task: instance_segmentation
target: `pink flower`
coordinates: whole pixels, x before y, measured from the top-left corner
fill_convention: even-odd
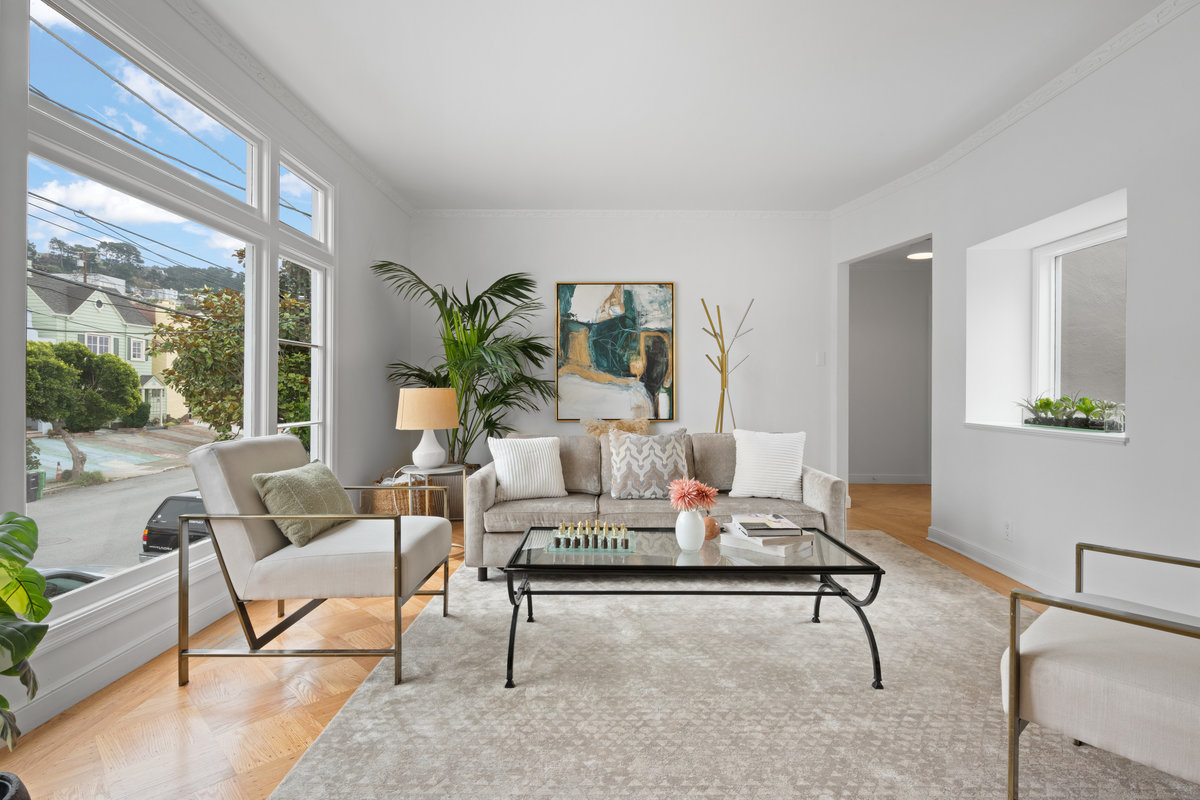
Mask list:
[[[684,478],[673,481],[669,486],[669,498],[674,509],[681,511],[687,511],[712,508],[716,503],[717,489],[690,478]]]

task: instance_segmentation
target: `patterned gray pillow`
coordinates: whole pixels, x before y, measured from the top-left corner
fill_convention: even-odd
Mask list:
[[[676,479],[688,477],[685,451],[686,429],[678,429],[669,433],[652,436],[636,435],[615,430],[609,431],[612,473],[611,496],[615,499],[667,499],[669,495],[669,484]]]

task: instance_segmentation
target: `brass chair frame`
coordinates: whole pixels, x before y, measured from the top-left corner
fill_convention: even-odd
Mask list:
[[[401,632],[401,553],[402,515],[380,514],[356,514],[348,515],[326,514],[284,515],[261,514],[191,514],[179,516],[178,629],[178,685],[188,684],[188,659],[196,657],[234,657],[257,656],[275,657],[334,656],[394,656],[394,684],[401,684],[402,639]],[[278,600],[277,615],[282,620],[262,634],[256,634],[245,602],[238,595],[233,585],[218,541],[212,530],[211,520],[280,520],[285,519],[332,520],[393,520],[393,614],[394,644],[392,648],[346,649],[263,649],[266,645],[324,602],[326,598],[313,598],[285,618],[284,600]],[[189,626],[189,571],[190,551],[187,523],[192,520],[201,520],[205,523],[249,650],[191,648]],[[442,617],[448,616],[449,560],[448,556],[419,581],[421,586],[441,568],[444,587],[440,590],[416,590],[411,596],[443,596]],[[366,490],[447,491],[445,486],[344,486],[345,490]]]
[[[1019,648],[1021,628],[1020,615],[1022,601],[1059,608],[1174,634],[1200,639],[1200,627],[1170,620],[1130,612],[1083,601],[1014,588],[1010,593],[1009,662],[1007,745],[1008,754],[1007,787],[1007,800],[1017,800],[1019,792],[1019,736],[1029,722],[1019,717],[1020,677],[1020,655]],[[1075,592],[1083,592],[1084,553],[1088,551],[1136,559],[1196,568],[1200,568],[1200,560],[1195,560],[1083,542],[1078,542],[1075,551]]]

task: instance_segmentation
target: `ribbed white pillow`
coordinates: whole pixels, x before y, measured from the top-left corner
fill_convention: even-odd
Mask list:
[[[560,456],[559,440],[556,436],[542,438],[504,439],[488,438],[488,444],[495,463],[497,479],[496,501],[551,497],[561,497],[567,495]]]
[[[766,433],[735,429],[736,458],[734,475],[730,497],[741,497],[777,498],[802,501],[802,467],[806,433]]]

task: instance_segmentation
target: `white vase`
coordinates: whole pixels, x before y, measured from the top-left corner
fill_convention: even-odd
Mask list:
[[[698,510],[690,511],[680,511],[676,521],[675,530],[678,545],[682,551],[689,552],[698,551],[705,542],[705,530],[703,518]]]

